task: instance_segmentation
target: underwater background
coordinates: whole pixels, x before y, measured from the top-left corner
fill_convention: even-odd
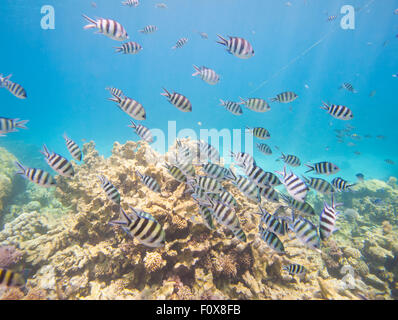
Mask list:
[[[26,128],[0,136],[0,218],[1,228],[0,266],[21,274],[29,270],[24,290],[5,287],[4,298],[101,299],[398,299],[397,163],[398,159],[397,105],[398,3],[392,0],[315,1],[167,0],[164,7],[158,6],[160,1],[143,0],[134,8],[115,0],[79,1],[41,1],[5,0],[0,3],[1,52],[0,73],[21,85],[27,92],[27,99],[19,99],[4,87],[0,88],[0,117],[27,120]],[[280,254],[268,246],[259,235],[258,205],[227,180],[223,185],[237,200],[236,212],[248,241],[241,242],[219,224],[209,230],[202,221],[197,204],[187,192],[185,183],[177,181],[164,167],[179,138],[189,146],[200,137],[200,129],[240,129],[240,151],[252,154],[258,167],[270,172],[283,171],[281,152],[299,157],[302,165],[288,168],[298,175],[315,176],[304,164],[328,161],[341,168],[337,175],[322,177],[330,182],[340,176],[354,186],[349,190],[335,193],[335,202],[343,203],[336,223],[338,230],[322,243],[321,254],[286,234],[283,241],[287,254]],[[150,213],[165,230],[165,247],[153,249],[129,238],[124,230],[108,223],[119,219],[119,203],[111,202],[101,187],[98,175],[105,175],[120,192],[122,208],[131,206]],[[128,96],[143,104],[147,119],[135,122],[164,133],[165,141],[144,142],[129,126],[131,118],[111,101],[107,87],[119,88]],[[87,23],[82,14],[94,19],[105,18],[119,21],[130,35],[128,41],[138,42],[144,49],[136,54],[115,53],[115,48],[123,43],[83,28]],[[264,98],[272,109],[261,114],[242,106],[243,114],[236,116],[220,105],[220,100],[239,102],[239,98]],[[16,160],[28,167],[42,169],[56,177],[57,187],[45,188],[16,174]],[[227,52],[216,35],[241,37],[250,42],[256,54],[248,59],[241,59]],[[75,172],[72,178],[62,177],[49,166],[40,151],[44,145],[70,160]],[[272,148],[272,155],[264,155],[254,146],[263,140],[244,135],[245,127],[265,127],[272,137],[264,142]],[[192,112],[181,112],[161,95],[163,88],[183,94],[192,102]],[[306,200],[317,213],[307,218],[317,225],[325,202],[330,203],[332,198],[311,190]],[[355,117],[345,122],[333,117],[321,108],[323,102],[350,107]],[[210,85],[194,74],[193,65],[214,69],[221,79],[216,85]],[[355,8],[355,29],[343,29],[339,22],[346,16],[339,11],[347,4]],[[135,170],[157,179],[163,192],[157,194],[140,182]],[[63,138],[65,132],[83,151],[82,162],[73,160]],[[54,8],[54,29],[42,29],[42,9],[46,4]],[[282,266],[298,263],[308,269],[303,279],[284,274]],[[290,103],[270,102],[272,98],[285,91],[294,91],[299,97]],[[225,166],[241,173],[220,141],[219,151]],[[284,201],[265,201],[260,204],[273,213]],[[158,30],[150,35],[138,32],[147,25],[156,25]],[[189,39],[182,48],[171,49],[183,37]],[[177,138],[169,129],[175,121],[176,132],[187,128]],[[353,85],[355,93],[340,87],[345,83]],[[282,185],[275,190],[286,194]]]

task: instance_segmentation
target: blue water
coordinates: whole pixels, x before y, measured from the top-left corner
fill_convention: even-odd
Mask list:
[[[40,157],[39,150],[44,143],[52,150],[69,157],[62,135],[65,131],[77,143],[94,140],[99,153],[109,157],[114,142],[139,141],[138,137],[128,126],[131,118],[106,99],[111,96],[104,87],[112,86],[122,89],[127,95],[141,102],[147,111],[147,119],[141,123],[148,127],[162,129],[167,135],[168,121],[176,121],[177,129],[190,128],[198,134],[200,129],[241,129],[258,126],[268,128],[272,138],[264,142],[272,146],[273,156],[264,156],[255,149],[254,154],[259,165],[270,171],[282,169],[282,162],[275,161],[280,154],[273,146],[278,146],[282,152],[298,155],[303,162],[331,161],[342,169],[338,175],[355,182],[355,174],[361,172],[368,178],[386,179],[398,175],[398,133],[396,129],[398,78],[391,77],[398,72],[398,15],[394,15],[398,2],[391,0],[376,1],[368,0],[335,1],[291,0],[291,6],[286,5],[287,1],[203,0],[199,1],[175,0],[165,1],[167,9],[155,9],[157,1],[143,0],[137,8],[123,7],[118,0],[97,0],[95,9],[89,0],[48,1],[2,0],[0,4],[0,44],[0,73],[13,75],[12,79],[27,89],[27,100],[19,100],[4,89],[0,90],[0,117],[29,119],[28,129],[2,137],[0,143],[18,156],[25,152],[32,153],[32,163],[24,154],[25,164],[29,166]],[[86,23],[81,15],[115,19],[125,27],[132,41],[140,43],[144,49],[136,55],[116,54],[113,47],[121,43],[82,28]],[[291,104],[271,103],[271,112],[256,113],[244,108],[243,116],[235,116],[219,105],[219,99],[238,101],[239,97],[259,97],[267,100],[284,91],[295,91],[300,97]],[[222,45],[216,43],[216,34],[238,36],[250,40],[256,55],[246,61],[228,53]],[[182,93],[192,101],[193,113],[182,113],[160,95],[162,87]],[[349,106],[355,115],[352,121],[336,120],[319,107],[323,101]],[[192,77],[193,65],[212,67],[222,77],[216,86],[209,85],[197,77]],[[354,30],[343,30],[340,26],[340,8],[347,3],[362,9],[356,12]],[[373,138],[357,141],[346,138],[344,145],[337,142],[334,129],[343,129],[347,123],[356,128],[350,133],[370,134]],[[55,10],[55,30],[43,30],[40,26],[42,15],[39,11],[43,5],[52,5]],[[156,33],[147,35],[137,32],[149,23],[159,27]],[[337,88],[344,82],[350,82],[359,93],[355,94]],[[190,39],[182,49],[170,49],[182,36]],[[208,33],[209,39],[203,40],[195,30]],[[326,21],[329,15],[338,15],[335,21]],[[383,159],[392,159],[397,165],[387,164]],[[376,139],[377,134],[385,136],[385,140]],[[370,98],[373,89],[377,93]],[[350,141],[357,145],[347,146]],[[304,172],[304,168],[295,171]]]

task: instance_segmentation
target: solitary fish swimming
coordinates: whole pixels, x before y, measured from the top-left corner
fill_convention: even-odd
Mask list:
[[[230,40],[227,40],[221,36],[217,35],[220,40],[216,42],[227,47],[227,51],[232,54],[239,58],[243,59],[247,59],[253,56],[254,56],[254,51],[251,44],[246,40],[242,38],[238,37],[234,37],[228,36]]]
[[[98,29],[98,33],[101,33],[110,38],[114,40],[121,41],[127,40],[129,37],[126,31],[122,25],[114,20],[109,19],[99,18],[96,20],[94,20],[85,15],[82,16],[91,23],[83,27],[85,29],[89,29],[96,28]]]

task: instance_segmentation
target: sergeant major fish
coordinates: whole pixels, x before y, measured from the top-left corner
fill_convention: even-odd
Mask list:
[[[238,98],[241,100],[241,104],[243,104],[249,109],[256,112],[263,113],[271,110],[270,106],[269,105],[265,100],[258,98],[250,98],[246,100],[242,98]]]
[[[27,179],[34,183],[43,187],[49,188],[50,187],[56,186],[56,181],[49,173],[44,171],[44,170],[33,168],[24,167],[22,164],[17,161],[15,162],[16,166],[21,170],[15,173],[21,175],[22,175]]]
[[[334,188],[333,187],[329,182],[325,180],[320,178],[316,178],[312,177],[308,178],[304,176],[302,176],[302,177],[308,186],[319,192],[323,194],[328,195],[332,194],[334,192]]]
[[[121,41],[127,40],[129,37],[126,31],[122,25],[114,20],[109,19],[99,18],[96,21],[92,19],[85,15],[83,15],[84,18],[90,22],[91,23],[83,27],[85,29],[97,28],[98,32],[96,33],[101,33],[110,38],[114,40]]]
[[[286,165],[283,172],[280,172],[276,171],[276,173],[280,174],[282,177],[282,182],[284,185],[289,194],[296,200],[303,203],[309,189],[308,186],[296,175],[292,172],[288,174],[286,171]]]
[[[160,193],[161,191],[160,185],[159,184],[156,180],[156,179],[148,175],[144,175],[142,174],[137,170],[136,169],[136,173],[144,184],[151,190],[154,192]]]
[[[122,52],[125,54],[136,54],[142,50],[142,46],[136,42],[131,41],[129,42],[124,43],[119,47],[114,47],[116,50],[116,52]]]
[[[288,265],[284,265],[282,268],[283,270],[287,272],[291,275],[301,275],[307,272],[304,266],[297,264],[290,264]]]
[[[25,99],[27,98],[27,94],[25,89],[20,85],[16,83],[9,80],[12,75],[11,74],[5,77],[2,76],[2,74],[0,74],[0,88],[3,87],[5,88],[16,97],[20,99]]]
[[[173,49],[181,48],[182,47],[188,42],[188,38],[181,38],[181,40],[180,38],[172,48]]]
[[[66,135],[66,133],[64,133],[63,138],[65,139],[67,148],[69,152],[75,160],[80,161],[82,160],[82,152],[77,144]]]
[[[293,167],[297,167],[301,165],[301,161],[300,160],[297,156],[293,155],[286,155],[283,153],[282,152],[281,158],[286,164],[291,166]]]
[[[152,143],[154,140],[151,131],[146,127],[140,124],[136,124],[131,120],[130,119],[131,125],[128,125],[128,127],[130,127],[134,129],[136,133],[140,138],[148,143]]]
[[[214,85],[218,83],[220,79],[219,75],[213,70],[204,66],[200,67],[198,67],[195,65],[192,66],[195,68],[196,72],[191,75],[194,76],[200,75],[200,78],[207,83],[211,85]]]
[[[156,27],[158,26],[153,25],[149,25],[147,26],[146,26],[142,29],[138,31],[141,33],[148,34],[156,32],[158,28]]]
[[[118,205],[120,205],[120,194],[114,185],[104,176],[100,175],[98,177],[101,183],[101,188],[105,191],[107,198],[113,202]]]
[[[348,190],[356,184],[350,184],[345,180],[339,177],[338,177],[332,180],[332,184],[335,188],[336,190],[340,192],[343,191]]]
[[[142,104],[135,100],[128,97],[121,97],[114,95],[113,98],[108,98],[108,100],[112,101],[117,103],[119,108],[131,117],[135,119],[136,120],[145,120],[146,118],[146,112]]]
[[[314,171],[318,174],[323,174],[328,175],[337,173],[340,169],[334,164],[330,162],[320,162],[312,165],[310,164],[304,164],[310,169],[305,172],[305,173],[312,172],[310,171]]]
[[[341,105],[335,105],[333,104],[329,106],[329,105],[323,102],[323,106],[319,107],[322,109],[327,110],[329,114],[333,116],[335,118],[341,120],[349,120],[353,119],[353,114],[351,110],[345,106]]]
[[[284,254],[285,252],[284,246],[282,242],[275,233],[271,232],[264,228],[260,225],[259,228],[260,237],[270,248],[274,250],[280,254]]]
[[[272,154],[272,150],[271,149],[267,144],[261,143],[256,143],[256,146],[259,151],[266,155],[270,155]]]
[[[227,51],[232,54],[239,58],[243,59],[247,59],[254,56],[254,51],[251,44],[246,40],[242,38],[238,37],[234,37],[228,36],[229,40],[226,39],[219,35],[216,35],[219,37],[219,41],[216,42],[227,47]]]
[[[47,149],[46,145],[43,145],[43,151],[39,151],[45,156],[47,162],[49,166],[62,176],[69,177],[73,177],[74,175],[74,170],[72,164],[65,158],[57,153],[51,152]]]
[[[28,128],[24,125],[30,120],[26,120],[12,119],[0,117],[0,138],[1,136],[5,136],[5,134],[12,132],[16,132],[18,131],[17,128],[26,129]]]
[[[154,248],[161,247],[165,246],[165,232],[159,222],[148,213],[138,211],[131,207],[130,208],[132,211],[132,215],[127,215],[125,211],[120,207],[120,213],[123,220],[117,221],[111,221],[110,224],[122,226],[125,231],[128,231],[131,236],[137,238],[138,241],[146,246]]]
[[[232,101],[223,101],[221,98],[220,100],[220,105],[225,107],[228,111],[235,115],[242,115],[243,113],[241,106],[237,103]]]
[[[281,103],[289,103],[297,99],[298,97],[298,95],[296,93],[289,91],[285,92],[283,92],[279,94],[275,97],[271,99],[271,102],[273,102],[277,101]]]
[[[174,105],[175,107],[184,112],[191,112],[192,110],[192,105],[190,101],[186,97],[181,94],[174,92],[172,94],[164,88],[162,89],[166,92],[160,94],[163,96],[167,97],[170,103]]]
[[[336,210],[337,205],[338,206],[342,204],[335,204],[334,201],[333,194],[332,197],[332,202],[330,207],[325,201],[324,203],[324,207],[322,213],[321,211],[319,226],[319,231],[321,239],[324,240],[328,239],[332,233],[336,231],[335,225],[337,217],[340,214]]]
[[[123,1],[122,4],[123,5],[125,6],[136,7],[139,5],[139,0],[125,0],[127,1]]]
[[[254,136],[260,139],[265,140],[270,138],[270,134],[268,130],[264,128],[260,127],[256,127],[252,128],[246,127],[246,129],[250,131],[253,135]]]

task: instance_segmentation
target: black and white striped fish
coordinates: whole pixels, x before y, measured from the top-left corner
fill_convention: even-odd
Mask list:
[[[279,202],[279,193],[271,186],[266,186],[262,187],[259,187],[259,191],[260,197],[262,197],[269,201],[277,203]]]
[[[221,166],[220,165],[209,162],[207,163],[202,165],[202,170],[209,176],[215,179],[219,179],[221,180],[225,178],[226,176],[230,176],[231,175],[230,170]]]
[[[120,194],[114,185],[104,176],[98,176],[99,180],[100,180],[102,189],[105,191],[107,198],[113,202],[118,205],[120,205]]]
[[[270,138],[270,134],[268,130],[264,128],[260,127],[256,127],[252,128],[246,127],[246,129],[250,131],[253,135],[254,136],[260,139],[261,139],[265,140]]]
[[[147,26],[146,26],[142,29],[138,31],[141,33],[148,34],[156,32],[158,30],[157,26],[153,25],[149,25]]]
[[[320,178],[316,178],[312,177],[308,178],[304,176],[302,176],[302,177],[308,186],[321,193],[327,195],[329,195],[334,192],[334,188],[333,187],[329,182],[325,180]]]
[[[165,244],[165,232],[159,222],[148,213],[138,211],[131,207],[132,213],[131,215],[127,215],[125,211],[120,207],[120,212],[122,220],[118,221],[111,221],[110,224],[122,226],[123,230],[127,231],[131,236],[136,238],[141,243],[149,247],[155,248],[159,247],[163,247]]]
[[[235,210],[227,206],[220,202],[208,199],[213,212],[213,214],[216,219],[218,223],[226,227],[233,232],[236,237],[242,242],[246,242],[247,240],[246,236],[242,229],[237,215],[236,214]]]
[[[172,104],[180,110],[184,112],[191,112],[192,110],[192,105],[190,101],[184,95],[174,92],[172,94],[164,88],[162,89],[166,92],[160,94],[163,96],[167,97],[170,103]]]
[[[137,169],[136,172],[136,173],[144,184],[151,190],[154,192],[160,193],[161,192],[161,188],[159,184],[156,180],[156,179],[150,176],[141,174]]]
[[[314,216],[316,214],[314,209],[309,203],[305,202],[300,202],[282,193],[280,194],[282,198],[288,205],[290,207],[293,209],[295,209],[300,212],[306,215],[310,215]]]
[[[337,173],[340,169],[334,164],[330,162],[320,162],[312,165],[310,164],[304,164],[309,168],[311,168],[304,173],[307,173],[313,171],[314,171],[319,174],[323,174],[328,175]]]
[[[213,221],[213,217],[214,213],[213,213],[212,209],[211,209],[204,205],[199,204],[199,213],[201,216],[205,224],[208,228],[212,230],[216,228],[215,227]]]
[[[320,252],[320,239],[317,228],[313,223],[306,219],[300,216],[295,218],[293,213],[292,223],[288,226],[295,234],[298,239],[304,244],[310,248]]]
[[[272,150],[271,149],[267,144],[261,143],[256,143],[256,146],[259,151],[266,155],[270,155],[272,154]]]
[[[196,176],[196,172],[194,167],[192,163],[190,162],[180,162],[175,165],[188,177],[194,177]]]
[[[283,236],[287,233],[288,229],[288,225],[286,221],[286,220],[278,218],[266,211],[264,208],[260,207],[261,213],[257,213],[261,215],[261,218],[260,223],[262,223],[266,225],[266,229],[278,235]]]
[[[21,175],[22,175],[27,179],[34,183],[46,188],[56,186],[56,181],[49,173],[44,171],[40,169],[24,167],[22,164],[16,161],[16,163],[15,161],[16,166],[21,170],[15,173]]]
[[[194,155],[192,153],[190,149],[187,145],[182,144],[182,142],[178,139],[176,139],[176,162],[179,163],[192,162],[193,158]]]
[[[137,7],[139,4],[139,0],[125,0],[127,1],[122,1],[122,5],[127,6],[133,7]]]
[[[43,151],[39,151],[45,156],[46,159],[45,159],[49,166],[59,174],[62,176],[69,177],[73,177],[75,172],[74,171],[72,164],[65,158],[57,153],[51,152],[47,149],[46,145],[43,145]]]
[[[247,59],[253,56],[254,56],[254,51],[252,45],[246,40],[242,38],[238,37],[234,37],[228,36],[229,40],[226,39],[219,35],[216,35],[219,37],[219,41],[216,42],[227,47],[227,51],[231,54],[232,54],[239,58],[243,59]]]
[[[269,182],[269,176],[263,169],[259,167],[254,165],[255,166],[246,167],[246,168],[245,172],[248,178],[252,181],[260,188],[266,187],[270,185]]]
[[[124,43],[119,47],[114,47],[116,50],[116,52],[122,52],[125,54],[137,54],[138,52],[142,50],[142,46],[136,42],[131,41],[129,42]]]
[[[324,102],[323,101],[323,106],[319,107],[322,109],[327,110],[329,114],[333,116],[335,118],[341,120],[349,120],[353,119],[353,114],[351,110],[347,107],[342,105],[335,105],[333,104],[329,106]]]
[[[18,131],[17,128],[27,129],[28,128],[24,125],[30,120],[26,120],[12,119],[0,117],[0,138],[1,136],[5,136],[5,134],[12,132],[16,132]]]
[[[346,90],[351,92],[353,93],[357,93],[357,92],[352,85],[352,84],[345,82],[340,86],[339,90],[340,89],[346,89]]]
[[[207,83],[211,85],[214,85],[218,83],[220,79],[220,76],[213,70],[204,66],[200,67],[198,67],[195,65],[192,66],[195,68],[196,72],[191,75],[194,76],[200,75],[200,78]]]
[[[120,89],[112,87],[107,87],[106,90],[108,90],[113,96],[117,96],[117,97],[121,98],[125,97],[124,93]]]
[[[173,49],[181,48],[182,47],[188,42],[188,38],[180,38],[172,48]]]
[[[301,161],[300,160],[297,156],[293,155],[285,155],[283,152],[281,158],[287,165],[289,165],[293,167],[297,167],[301,165]]]
[[[82,160],[82,152],[77,144],[66,135],[66,133],[64,133],[63,138],[65,139],[67,148],[69,152],[75,160],[80,161]]]
[[[282,268],[283,270],[287,272],[291,275],[302,275],[307,272],[304,266],[297,264],[290,264],[288,265],[284,265]]]
[[[220,182],[216,179],[211,178],[206,176],[197,176],[193,179],[197,186],[211,193],[220,193],[224,191],[223,187]]]
[[[261,203],[261,199],[259,193],[259,189],[255,183],[249,179],[248,180],[245,176],[238,175],[236,179],[230,181],[248,198],[257,203]]]
[[[242,98],[240,98],[241,102],[241,104],[243,104],[249,109],[253,111],[262,113],[265,112],[270,111],[271,109],[269,105],[264,99],[256,98],[250,98],[246,100],[245,100]]]
[[[286,165],[283,172],[277,172],[279,171],[275,171],[282,176],[282,180],[281,180],[289,194],[296,200],[300,202],[304,202],[306,196],[309,189],[305,183],[304,181],[303,181],[296,175],[291,171],[290,171],[289,175],[286,171]]]
[[[259,228],[259,233],[262,240],[272,249],[281,254],[284,254],[285,252],[284,246],[282,242],[275,233],[271,232],[264,228],[260,225]]]
[[[237,103],[232,101],[223,101],[221,98],[220,100],[220,105],[225,107],[228,111],[235,115],[242,115],[243,113],[241,106]]]
[[[249,153],[239,152],[235,153],[231,151],[231,155],[233,158],[235,163],[240,167],[241,167],[246,170],[247,169],[251,167],[256,165],[256,163],[254,159]]]
[[[197,152],[197,158],[198,162],[203,163],[201,162],[206,162],[210,161],[214,163],[219,163],[220,161],[220,155],[217,149],[210,144],[203,140],[199,140],[196,144]]]
[[[270,99],[272,100],[270,101],[273,102],[277,101],[281,103],[289,103],[293,101],[298,98],[298,95],[296,93],[289,91],[278,94],[275,98]]]
[[[177,167],[172,165],[170,165],[166,163],[164,166],[168,171],[177,181],[182,182],[187,182],[187,178],[183,172]]]
[[[324,203],[324,207],[320,215],[319,226],[319,231],[321,239],[324,240],[328,239],[333,232],[337,231],[335,225],[337,217],[340,214],[336,209],[337,206],[341,206],[343,204],[335,204],[333,194],[332,197],[332,202],[330,207],[325,201]]]
[[[154,140],[151,131],[146,127],[140,124],[136,124],[131,120],[130,119],[131,125],[129,125],[127,126],[133,128],[138,136],[143,140],[149,143],[152,143]]]
[[[235,207],[237,206],[237,202],[235,198],[227,191],[224,191],[219,194],[219,198],[218,201],[228,206],[229,207]]]
[[[101,33],[110,38],[114,40],[121,41],[127,40],[129,37],[126,31],[122,25],[114,20],[109,19],[99,18],[96,21],[92,19],[85,15],[82,16],[91,23],[83,27],[85,29],[97,28],[98,29],[98,33]]]
[[[327,21],[329,21],[329,22],[334,20],[338,18],[337,17],[336,15],[330,15],[332,16],[328,16]]]
[[[350,190],[351,187],[355,186],[355,182],[354,184],[349,184],[349,182],[339,177],[336,177],[336,178],[331,181],[333,182],[331,182],[335,189],[339,192],[346,191],[346,190]]]
[[[108,100],[112,101],[117,103],[119,108],[130,116],[136,120],[145,120],[146,118],[146,112],[142,104],[135,100],[128,97],[119,97],[114,95],[113,98],[108,98]]]
[[[0,287],[5,288],[15,287],[19,288],[24,287],[26,282],[24,276],[21,274],[5,268],[0,268]]]
[[[11,74],[5,77],[2,76],[2,74],[0,74],[0,88],[4,87],[5,88],[16,97],[20,99],[25,99],[27,98],[27,94],[25,89],[20,85],[10,80],[8,79],[10,79],[12,75]]]

